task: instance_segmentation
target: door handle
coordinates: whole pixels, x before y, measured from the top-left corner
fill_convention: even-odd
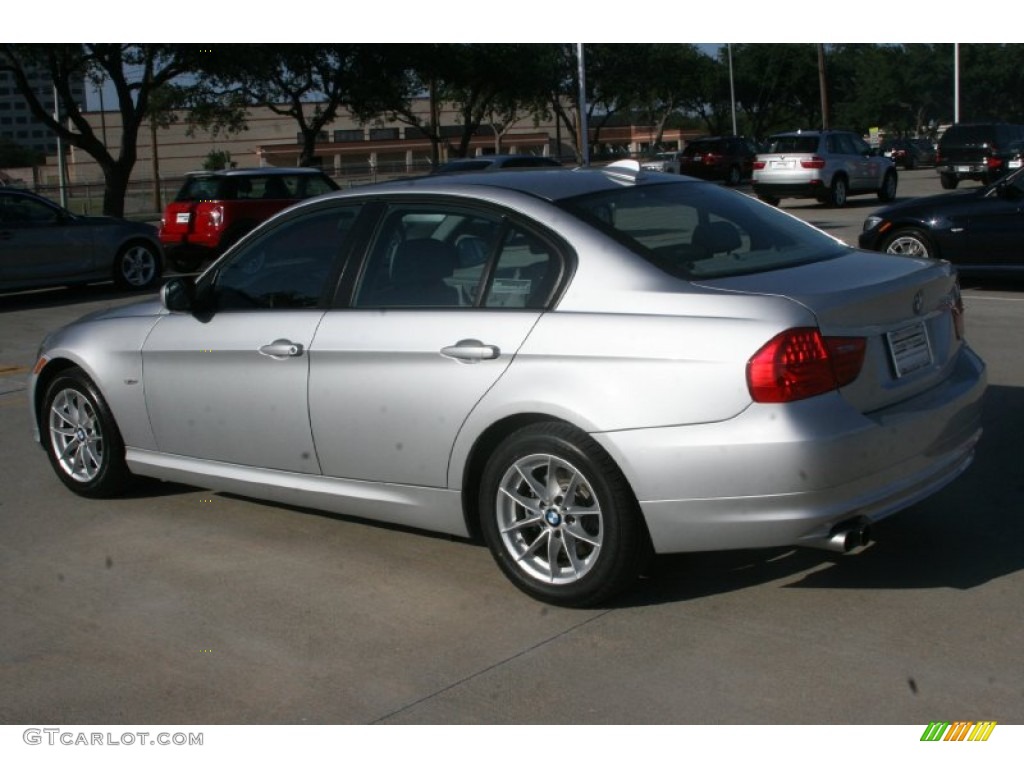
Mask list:
[[[497,346],[489,345],[475,339],[464,339],[451,346],[444,347],[441,351],[442,356],[469,363],[474,363],[484,360],[495,359],[500,356],[500,350]]]
[[[303,346],[285,339],[278,339],[271,343],[260,347],[258,351],[263,355],[276,358],[280,358],[300,356],[303,351]]]

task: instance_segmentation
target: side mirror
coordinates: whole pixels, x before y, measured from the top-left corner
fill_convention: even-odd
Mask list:
[[[167,281],[161,289],[160,294],[161,303],[168,311],[184,313],[192,311],[195,298],[195,285],[192,278],[182,277],[176,277]]]

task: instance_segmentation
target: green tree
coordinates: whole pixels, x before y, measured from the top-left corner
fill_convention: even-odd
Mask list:
[[[108,215],[121,216],[124,212],[124,199],[129,179],[137,159],[138,134],[144,122],[155,113],[152,101],[156,92],[167,88],[181,75],[195,69],[198,48],[194,46],[144,44],[88,44],[1,44],[0,70],[10,71],[20,92],[35,117],[60,136],[62,140],[81,149],[96,160],[104,176],[103,212]],[[116,155],[106,146],[84,115],[84,105],[75,102],[72,91],[73,83],[83,75],[98,80],[109,81],[115,89],[121,120],[121,132],[116,143]],[[63,119],[57,121],[30,86],[28,75],[31,71],[42,72],[54,82]],[[167,109],[167,101],[163,100],[159,109]]]

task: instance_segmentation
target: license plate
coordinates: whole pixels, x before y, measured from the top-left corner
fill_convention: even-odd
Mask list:
[[[1022,159],[1014,159],[1009,161],[1008,166],[1010,168],[1020,168],[1022,165]]]
[[[791,160],[775,160],[771,162],[771,168],[786,169],[790,169],[795,167],[795,161]]]
[[[923,322],[918,322],[886,334],[890,354],[897,379],[921,368],[929,366],[932,362],[932,354],[926,328]]]
[[[964,165],[956,166],[956,171],[962,173],[968,173],[972,171],[971,166]]]
[[[177,224],[189,224],[190,212],[180,212],[176,214],[176,220],[175,218]]]

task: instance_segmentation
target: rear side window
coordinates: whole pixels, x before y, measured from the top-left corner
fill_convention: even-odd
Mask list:
[[[456,205],[407,204],[394,205],[386,213],[379,227],[357,286],[353,304],[358,308],[471,308],[512,309],[544,307],[561,273],[561,259],[546,241],[496,213],[472,210]]]

